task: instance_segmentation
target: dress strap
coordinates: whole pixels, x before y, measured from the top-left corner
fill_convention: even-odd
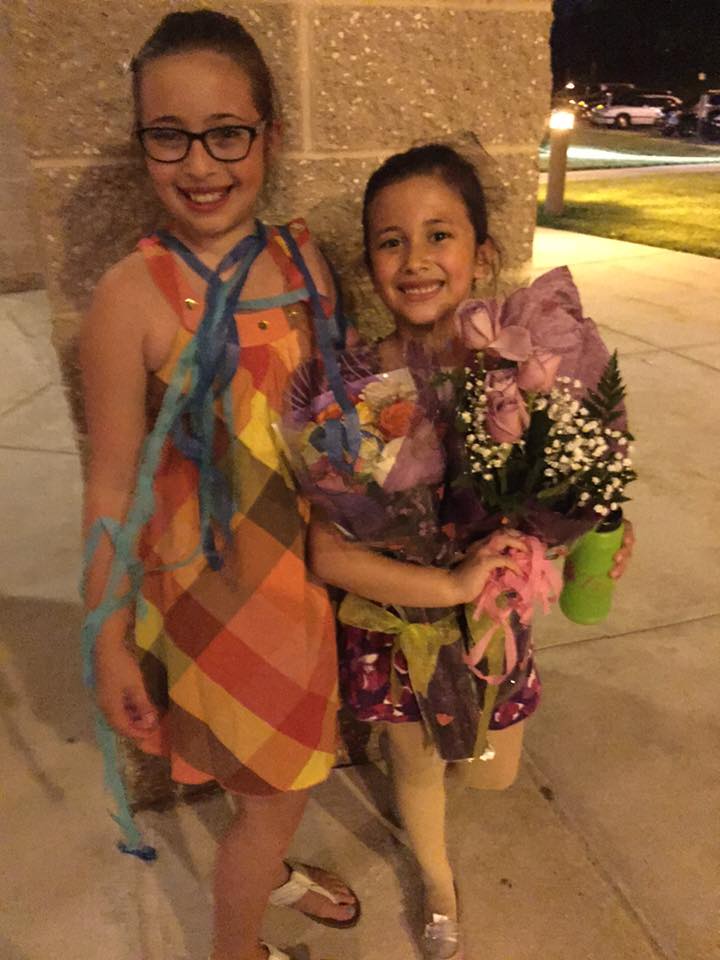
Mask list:
[[[186,314],[185,300],[180,284],[180,279],[176,263],[170,251],[163,243],[157,233],[140,240],[138,247],[143,254],[146,266],[156,286],[164,296],[171,308],[185,326]]]
[[[303,277],[294,261],[289,248],[278,226],[270,225],[268,229],[268,251],[282,275],[287,290],[297,289],[303,286],[304,281]],[[288,222],[285,227],[292,235],[298,247],[302,249],[312,239],[304,219],[295,219]]]
[[[297,253],[302,257],[302,248],[312,239],[304,219],[296,219],[281,227],[269,227],[268,250],[286,279],[286,283],[290,289],[295,288],[304,282],[304,272],[300,269]],[[331,261],[325,258],[332,277],[335,309],[330,310],[330,301],[325,295],[319,294],[326,318],[330,326],[334,346],[338,349],[343,349],[346,345],[346,335],[348,327],[353,325],[345,313],[341,285],[336,271]],[[303,287],[301,299],[310,300],[310,295],[308,289]],[[288,232],[294,242],[295,254],[287,238]]]

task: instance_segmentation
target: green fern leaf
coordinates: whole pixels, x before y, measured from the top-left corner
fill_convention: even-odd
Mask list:
[[[591,415],[605,425],[609,424],[621,415],[620,405],[624,399],[626,391],[619,369],[617,351],[614,351],[610,357],[595,390],[589,390],[583,402]]]

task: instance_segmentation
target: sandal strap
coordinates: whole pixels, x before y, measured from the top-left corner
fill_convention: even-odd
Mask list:
[[[267,948],[268,952],[268,956],[267,960],[291,960],[289,955],[270,944],[264,941],[261,941],[261,945]]]
[[[292,864],[288,862],[287,865],[290,870],[290,875],[286,883],[272,891],[268,902],[275,906],[291,906],[298,902],[306,893],[311,892],[321,895],[336,905],[340,900],[324,887],[313,881],[303,870],[301,864]]]

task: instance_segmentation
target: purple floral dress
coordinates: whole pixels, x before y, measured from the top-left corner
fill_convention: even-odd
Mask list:
[[[424,565],[448,566],[458,559],[471,542],[492,532],[494,525],[476,499],[453,485],[462,470],[462,446],[455,429],[456,404],[455,387],[450,377],[437,375],[434,359],[424,359],[419,352],[409,358],[408,371],[417,387],[417,400],[434,429],[442,459],[442,477],[419,492],[417,488],[407,489],[394,505],[387,504],[386,520],[388,533],[397,525],[392,518],[396,511],[403,511],[414,534],[400,543],[390,534],[383,545],[376,533],[372,546],[392,558]],[[442,722],[445,717],[456,713],[458,703],[448,703],[448,692],[439,691],[421,706],[410,679],[407,662],[402,651],[394,650],[395,636],[338,623],[338,635],[341,695],[346,704],[360,721],[381,721],[393,723],[427,721],[429,711]],[[539,704],[542,685],[534,663],[531,630],[515,623],[515,633],[518,649],[518,662],[512,673],[500,686],[489,723],[490,729],[503,729],[523,720],[533,713]],[[463,684],[462,695],[474,698],[478,709],[482,709],[486,684],[461,665],[467,683]],[[411,621],[434,622],[449,614],[447,610],[435,608],[417,609],[403,608],[402,614]],[[463,610],[457,610],[458,621],[467,640]],[[450,698],[459,691],[454,685]]]
[[[339,355],[340,372],[348,394],[359,416],[361,448],[352,468],[327,452],[339,431],[339,411],[320,363],[311,361],[297,372],[283,431],[299,483],[316,510],[351,539],[392,558],[411,563],[448,567],[459,560],[470,543],[489,534],[497,525],[473,495],[453,484],[462,473],[462,443],[454,426],[457,406],[453,379],[441,370],[439,357],[426,357],[419,348],[409,350],[404,366],[384,369],[382,345],[350,348]],[[473,755],[487,686],[470,672],[462,658],[471,645],[464,610],[379,607],[412,624],[450,623],[455,640],[440,650],[432,680],[422,694],[413,689],[407,662],[394,635],[344,623],[341,604],[338,629],[341,692],[348,707],[361,721],[425,722],[445,759],[461,759]],[[512,623],[519,659],[511,675],[500,685],[488,723],[491,729],[501,729],[525,719],[538,707],[541,686],[533,661],[531,631],[518,622]],[[485,661],[479,667],[488,673]]]

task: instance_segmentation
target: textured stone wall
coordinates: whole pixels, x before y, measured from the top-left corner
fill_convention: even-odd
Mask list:
[[[281,2],[264,0],[250,4],[223,1],[214,5],[239,16],[257,38],[276,74],[284,107],[285,151],[278,166],[268,216],[280,218],[303,214],[341,266],[357,256],[359,198],[368,174],[385,155],[427,138],[477,137],[496,163],[487,174],[496,211],[492,232],[503,249],[507,276],[517,278],[529,257],[534,220],[536,175],[535,152],[546,119],[549,97],[548,38],[551,0],[439,0],[423,3],[401,0],[354,2],[339,0]],[[129,136],[132,120],[127,64],[164,11],[197,5],[161,0],[130,0],[112,5],[92,0],[73,5],[56,0],[5,0],[10,20],[10,49],[23,108],[18,114],[28,148],[48,286],[60,341],[69,336],[97,278],[108,265],[131,248],[140,232],[155,224],[158,212],[144,179],[141,162]]]
[[[18,106],[14,88],[11,64],[0,47],[0,142],[2,146],[0,153],[0,268],[0,294],[37,288],[42,285],[41,269],[37,249],[33,219],[31,215],[30,176],[23,137],[17,123]],[[0,14],[0,31],[4,20]]]
[[[549,109],[549,34],[552,0],[259,0],[247,4],[229,1],[213,5],[238,16],[256,37],[275,73],[283,100],[285,145],[269,194],[267,218],[280,220],[303,214],[330,256],[345,273],[357,268],[360,249],[359,213],[361,193],[368,175],[386,155],[428,138],[459,140],[470,151],[477,139],[490,156],[480,160],[492,207],[491,230],[503,253],[504,285],[521,282],[531,254],[537,177],[536,152]],[[69,4],[60,0],[5,0],[10,54],[22,109],[18,114],[28,151],[56,344],[65,363],[67,383],[73,384],[72,346],[80,314],[99,275],[157,221],[158,210],[143,176],[142,162],[130,140],[132,117],[127,63],[164,12],[202,5],[154,0],[125,0],[120,5],[90,0]]]

